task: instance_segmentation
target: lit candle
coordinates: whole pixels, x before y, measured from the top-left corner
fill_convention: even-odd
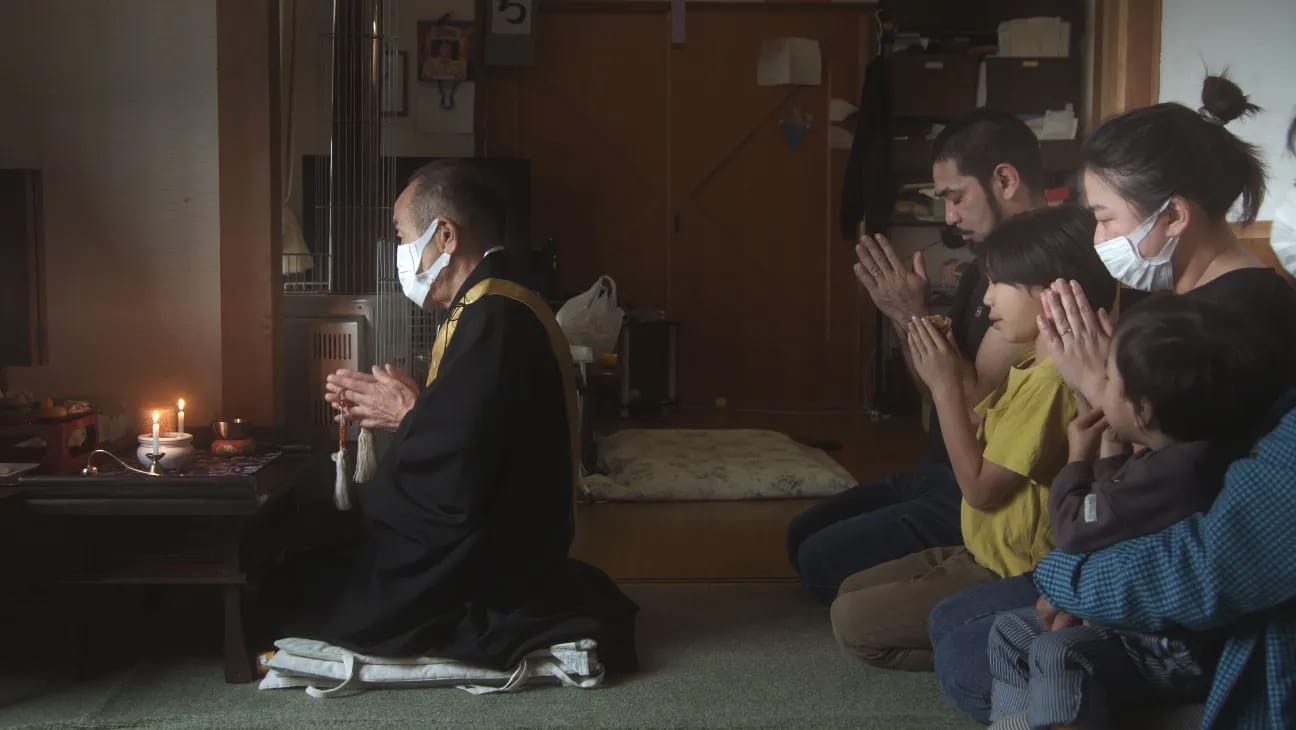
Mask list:
[[[178,433],[185,434],[184,417],[185,400],[182,397],[178,402],[178,411],[177,415],[178,423]]]
[[[152,415],[152,454],[160,454],[159,445],[159,412],[155,410]]]

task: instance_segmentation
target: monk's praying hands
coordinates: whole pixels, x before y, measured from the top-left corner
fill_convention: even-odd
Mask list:
[[[341,369],[327,376],[325,398],[342,417],[365,428],[373,429],[396,430],[405,416],[413,407],[418,395],[418,388],[412,379],[400,369],[390,365],[374,366],[371,374]]]

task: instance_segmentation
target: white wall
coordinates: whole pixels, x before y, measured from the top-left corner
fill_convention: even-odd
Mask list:
[[[1160,100],[1181,102],[1195,109],[1200,105],[1200,89],[1204,76],[1203,63],[1212,73],[1228,68],[1229,76],[1264,110],[1255,116],[1231,123],[1228,128],[1243,139],[1260,147],[1270,168],[1268,194],[1259,219],[1271,220],[1278,200],[1296,178],[1296,159],[1285,150],[1287,128],[1296,112],[1296,1],[1284,0],[1163,0],[1160,79]]]
[[[118,403],[130,414],[147,405],[186,397],[188,423],[204,423],[218,406],[220,395],[219,210],[215,0],[2,0],[0,10],[0,167],[34,167],[43,170],[50,365],[10,370],[10,386],[53,397],[86,395]]]

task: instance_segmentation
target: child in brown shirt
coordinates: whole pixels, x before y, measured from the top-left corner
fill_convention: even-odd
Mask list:
[[[1207,511],[1223,484],[1223,475],[1230,461],[1243,455],[1256,438],[1268,408],[1285,390],[1292,376],[1279,367],[1273,354],[1261,351],[1271,338],[1255,331],[1258,325],[1227,309],[1189,297],[1155,296],[1135,308],[1117,327],[1108,358],[1107,379],[1103,400],[1070,427],[1071,460],[1050,485],[1049,510],[1056,547],[1071,553],[1095,551],[1124,540],[1157,532],[1196,512]],[[1148,449],[1133,454],[1130,443],[1144,444]]]

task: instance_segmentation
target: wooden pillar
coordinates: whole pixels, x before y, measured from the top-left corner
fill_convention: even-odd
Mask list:
[[[1157,103],[1159,92],[1159,69],[1161,57],[1161,0],[1098,0],[1096,7],[1094,59],[1094,85],[1092,121],[1096,123],[1120,112]]]
[[[217,64],[219,152],[221,336],[221,413],[226,417],[244,417],[259,425],[278,424],[277,350],[281,288],[281,171],[279,105],[279,0],[217,0]]]
[[[0,391],[7,388],[6,366],[26,367],[48,365],[47,318],[45,287],[44,214],[42,203],[42,176],[40,170],[31,169],[0,170]]]

